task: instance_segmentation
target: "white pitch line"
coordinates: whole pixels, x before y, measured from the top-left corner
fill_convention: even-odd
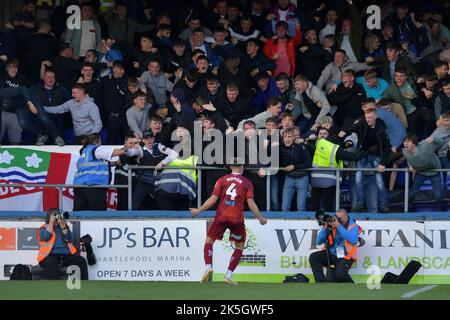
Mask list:
[[[434,289],[436,287],[438,287],[438,285],[428,285],[430,286],[423,287],[423,288],[412,291],[409,292],[403,295],[402,298],[410,298],[414,296],[423,292],[425,292]]]

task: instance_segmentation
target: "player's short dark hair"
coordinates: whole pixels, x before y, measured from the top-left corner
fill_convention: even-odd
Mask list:
[[[240,167],[244,166],[244,162],[242,158],[237,157],[233,157],[227,161],[227,164],[231,167]]]

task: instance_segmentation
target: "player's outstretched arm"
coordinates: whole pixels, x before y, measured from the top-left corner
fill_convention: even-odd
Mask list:
[[[254,199],[252,198],[248,198],[247,201],[248,206],[251,211],[253,214],[259,221],[261,225],[265,225],[267,223],[267,219],[261,215],[261,214],[258,207],[254,201]]]
[[[213,206],[214,206],[217,201],[219,198],[218,196],[214,195],[212,195],[212,196],[208,198],[200,208],[190,208],[191,214],[194,216],[198,215],[202,212],[207,210]]]

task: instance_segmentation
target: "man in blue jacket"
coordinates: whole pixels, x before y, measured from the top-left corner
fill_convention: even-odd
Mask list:
[[[335,266],[334,281],[339,282],[353,282],[349,274],[349,271],[353,263],[357,261],[356,255],[359,235],[363,230],[356,224],[355,220],[349,217],[345,209],[339,209],[336,213],[334,221],[325,223],[317,236],[316,244],[321,245],[328,241],[325,249],[312,253],[309,258],[310,263],[314,277],[316,282],[325,282],[326,280],[322,269],[330,264]]]

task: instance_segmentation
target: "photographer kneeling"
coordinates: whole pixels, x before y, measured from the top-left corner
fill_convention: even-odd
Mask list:
[[[318,234],[316,241],[317,246],[325,243],[325,249],[311,254],[309,258],[310,263],[313,273],[316,282],[323,282],[327,281],[323,272],[323,267],[335,266],[333,281],[340,282],[354,282],[348,273],[353,263],[357,261],[356,254],[359,235],[362,231],[361,227],[356,224],[355,220],[349,217],[345,209],[339,209],[334,217],[318,213],[316,216],[322,228]]]
[[[45,270],[44,275],[45,279],[50,280],[59,280],[59,269],[63,266],[75,265],[80,268],[81,276],[81,280],[88,280],[88,273],[86,260],[77,253],[77,249],[73,245],[73,235],[67,224],[63,213],[58,209],[50,209],[47,213],[45,224],[40,227],[37,232],[37,238],[39,242],[39,246],[38,261],[40,266]]]

